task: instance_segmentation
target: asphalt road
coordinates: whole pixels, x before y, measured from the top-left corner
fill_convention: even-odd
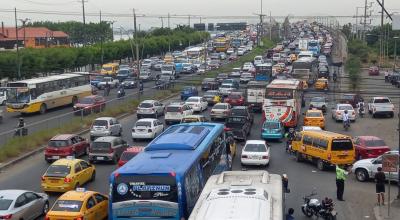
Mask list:
[[[287,200],[286,207],[294,207],[296,219],[309,219],[302,215],[300,208],[302,204],[302,197],[315,189],[318,194],[318,198],[330,197],[335,199],[335,175],[333,171],[319,171],[313,164],[296,162],[293,156],[289,156],[284,150],[284,143],[271,142],[271,163],[267,170],[272,173],[282,174],[285,173],[289,176],[289,187],[291,191],[287,196]],[[374,219],[372,209],[375,203],[375,190],[373,182],[360,183],[355,178],[353,174],[350,174],[346,182],[344,198],[347,200],[344,202],[335,201],[335,207],[339,214],[339,219]],[[37,154],[18,164],[3,171],[0,175],[0,189],[28,189],[40,192],[40,176],[44,173],[48,166],[44,159],[43,154]],[[357,121],[351,125],[350,131],[345,132],[341,123],[334,122],[330,117],[330,111],[326,114],[327,130],[352,135],[376,135],[386,140],[389,145],[396,148],[397,139],[393,136],[396,134],[395,127],[397,120],[382,118],[375,119],[369,116],[357,119]],[[96,181],[86,185],[87,189],[108,193],[108,176],[117,166],[109,164],[96,164],[97,174]],[[132,145],[144,146],[149,142],[140,142],[132,143],[130,131],[137,117],[133,115],[121,120],[123,127],[123,137]],[[255,114],[255,122],[252,128],[249,139],[260,139],[261,119],[261,114]],[[237,155],[234,159],[233,170],[242,170],[240,163],[240,155],[242,144],[241,142],[237,150]],[[334,100],[334,96],[331,92],[325,93],[308,92],[305,97],[308,99],[313,96],[327,95],[329,99]],[[373,80],[377,87],[384,86],[384,82],[380,80]],[[50,198],[52,202],[60,195],[58,194],[52,194]],[[256,167],[246,167],[246,169],[263,169]],[[202,114],[208,116],[210,109]],[[171,102],[175,100],[168,100],[166,103]],[[393,87],[393,92],[398,91]],[[394,185],[392,192],[395,192]]]

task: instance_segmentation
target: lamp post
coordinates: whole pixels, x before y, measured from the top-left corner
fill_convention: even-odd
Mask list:
[[[30,21],[30,19],[28,18],[24,18],[26,19],[19,19],[19,21],[21,21],[23,26],[24,32],[23,31],[23,36],[24,48],[26,48],[26,29],[25,31],[26,27],[26,22]]]
[[[393,37],[394,41],[394,58],[393,71],[396,71],[396,67],[397,55],[397,39],[400,39],[398,38],[400,37],[397,36]]]
[[[393,37],[395,45],[394,48],[394,60],[393,71],[397,70],[396,69],[396,65],[397,47],[397,39],[399,39],[399,37],[397,36],[395,37]],[[398,186],[398,190],[397,199],[400,200],[400,169],[398,169],[398,182],[397,180]],[[397,128],[399,133],[399,137],[398,150],[400,153],[400,113],[399,111],[398,118],[399,116],[398,123],[398,128]],[[399,108],[400,106],[400,97],[399,99]],[[400,161],[399,162],[400,164]]]
[[[382,47],[380,47],[379,56],[379,61],[378,65],[380,68],[383,61],[383,56],[384,56]],[[365,39],[364,39],[366,42],[366,37],[369,36],[373,36],[378,37],[378,39],[382,42],[382,46],[384,44],[383,41],[384,40],[382,35],[370,34],[365,34]]]

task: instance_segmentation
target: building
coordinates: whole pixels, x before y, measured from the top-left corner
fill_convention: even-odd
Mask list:
[[[69,36],[65,33],[61,31],[52,31],[47,28],[43,27],[19,27],[18,30],[18,43],[20,47],[35,48],[55,47],[60,46],[69,46]],[[15,27],[1,27],[0,32],[0,48],[11,49],[15,48],[17,40],[16,30]]]

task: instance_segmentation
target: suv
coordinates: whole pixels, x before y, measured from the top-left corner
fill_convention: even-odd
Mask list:
[[[49,163],[55,160],[69,156],[74,156],[74,158],[87,154],[89,149],[89,142],[85,139],[77,135],[71,134],[61,134],[63,135],[58,135],[52,138],[48,143],[44,151],[45,159]]]
[[[357,104],[357,102],[358,104],[361,98],[358,94],[343,94],[339,100],[339,103],[346,104],[350,104],[355,108]]]
[[[98,137],[111,136],[121,136],[122,134],[122,126],[116,118],[110,117],[103,117],[99,118],[96,118],[91,127],[90,134],[90,140],[92,141]]]
[[[121,137],[105,136],[107,137],[102,137],[98,138],[91,144],[89,152],[89,162],[92,163],[98,161],[110,161],[114,163],[112,164],[117,164],[117,163],[120,158],[122,154],[128,147],[127,143]]]
[[[358,161],[354,163],[352,167],[352,171],[355,175],[357,180],[361,182],[363,182],[369,180],[370,178],[374,178],[376,172],[378,167],[382,167],[382,162],[384,155],[395,155],[399,156],[399,151],[389,151],[376,158],[363,159]],[[390,176],[392,181],[398,181],[398,179],[397,172],[391,175]],[[389,177],[388,172],[384,172],[387,180]]]
[[[181,94],[181,100],[184,101],[188,98],[192,96],[198,96],[198,91],[196,87],[194,86],[186,86],[182,89]]]
[[[171,103],[171,104],[167,106],[165,116],[165,122],[167,125],[173,123],[178,123],[186,116],[191,115],[193,114],[193,110],[188,104],[182,103]]]
[[[143,118],[158,118],[158,116],[164,115],[165,105],[156,100],[145,100],[140,103],[137,109],[137,117],[138,119]]]
[[[231,116],[243,116],[247,118],[251,124],[252,126],[254,119],[254,118],[253,114],[252,114],[250,109],[246,106],[236,106],[231,109]]]
[[[374,118],[378,115],[387,115],[392,118],[394,117],[394,106],[391,102],[391,100],[387,97],[373,97],[368,104],[368,111]]]

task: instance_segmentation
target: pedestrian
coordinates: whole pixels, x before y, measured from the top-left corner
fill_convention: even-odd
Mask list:
[[[294,209],[293,208],[289,208],[288,211],[288,213],[286,215],[286,220],[294,220],[295,219],[293,215],[294,213]]]
[[[290,191],[290,189],[288,187],[288,179],[287,174],[283,174],[282,177],[282,182],[284,189],[285,193],[289,193]]]
[[[337,199],[340,201],[345,201],[343,198],[344,189],[346,176],[348,175],[348,171],[347,171],[342,167],[341,167],[338,165],[336,165],[336,177],[337,195]]]
[[[385,82],[389,82],[389,72],[387,70],[384,72]]]
[[[377,203],[377,205],[384,205],[384,200],[385,186],[385,182],[386,178],[384,172],[382,171],[382,167],[378,167],[377,170],[378,171],[375,175],[374,177],[376,184]],[[382,200],[382,204],[381,202]]]

